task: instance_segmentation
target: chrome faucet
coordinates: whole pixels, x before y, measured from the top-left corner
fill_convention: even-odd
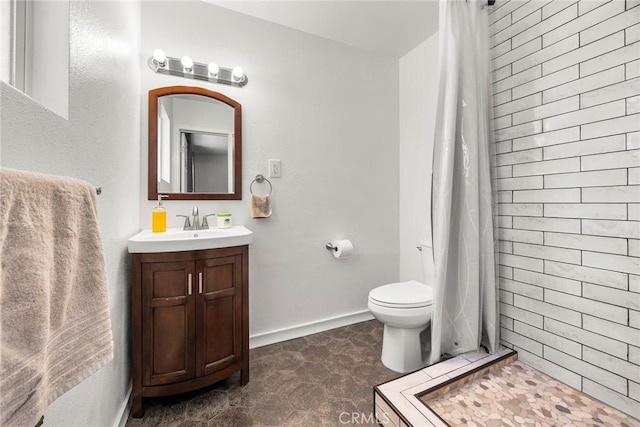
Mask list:
[[[210,227],[204,220],[202,226],[200,223],[200,216],[198,213],[198,207],[194,206],[191,212],[191,220],[188,215],[176,215],[184,218],[184,226],[181,228],[184,230],[201,230]]]
[[[202,220],[202,223],[200,223],[199,214],[199,210],[197,206],[194,206],[192,212],[191,220],[188,215],[176,215],[176,216],[185,218],[184,227],[183,225],[183,230],[197,230],[208,229],[209,227],[208,223],[206,218],[211,215],[205,215]]]

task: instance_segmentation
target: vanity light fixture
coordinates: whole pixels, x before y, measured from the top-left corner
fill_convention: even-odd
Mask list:
[[[208,70],[209,74],[213,77],[217,77],[219,72],[219,66],[215,63],[212,62],[208,64]]]
[[[158,66],[162,67],[166,66],[166,56],[164,52],[160,49],[155,49],[153,53],[153,59]]]
[[[232,74],[234,81],[241,82],[244,77],[244,73],[243,69],[239,66],[233,67]]]
[[[194,65],[193,61],[190,57],[186,56],[182,56],[181,63],[183,67],[184,71],[189,73],[193,72],[193,65]]]
[[[195,62],[188,56],[183,56],[182,58],[168,57],[161,49],[156,49],[148,61],[148,65],[154,72],[164,74],[224,84],[241,87],[247,84],[248,79],[241,67],[237,66],[231,69],[219,66],[213,62],[207,64],[203,63]]]

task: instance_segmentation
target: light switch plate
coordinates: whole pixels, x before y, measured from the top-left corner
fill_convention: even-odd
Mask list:
[[[279,159],[269,159],[268,164],[269,162],[269,170],[268,177],[271,178],[277,178],[281,177],[281,160]]]

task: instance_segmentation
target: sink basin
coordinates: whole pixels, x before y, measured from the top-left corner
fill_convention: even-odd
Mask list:
[[[234,226],[229,228],[221,228],[213,227],[209,229],[201,230],[184,230],[180,228],[167,229],[165,233],[154,233],[150,230],[144,230],[130,238],[128,241],[128,249],[129,253],[151,253],[184,251],[219,248],[245,245],[252,242],[252,232],[243,226]]]

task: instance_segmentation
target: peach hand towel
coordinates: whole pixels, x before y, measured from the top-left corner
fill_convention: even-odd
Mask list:
[[[272,212],[270,199],[270,195],[258,195],[252,194],[250,203],[251,209],[251,214],[252,218],[267,218],[271,216]]]

